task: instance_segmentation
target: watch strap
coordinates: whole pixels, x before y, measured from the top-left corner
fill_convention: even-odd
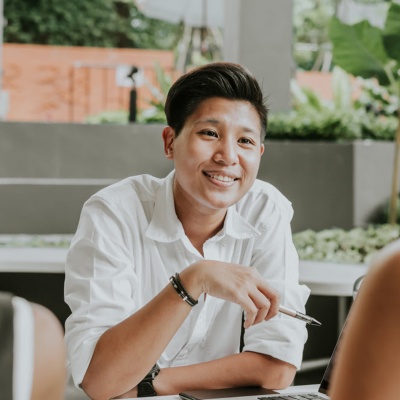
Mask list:
[[[158,374],[159,374],[160,370],[159,366],[156,363],[142,381],[138,384],[137,388],[138,390],[137,397],[148,397],[157,396],[157,394],[154,388],[153,381]]]

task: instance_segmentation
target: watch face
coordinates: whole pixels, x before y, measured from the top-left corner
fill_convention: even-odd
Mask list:
[[[157,396],[157,394],[155,390],[153,385],[153,381],[160,371],[159,367],[156,363],[146,376],[138,385],[138,397],[144,397]]]
[[[153,386],[152,381],[143,381],[138,384],[138,397],[144,397],[157,396],[157,394]]]

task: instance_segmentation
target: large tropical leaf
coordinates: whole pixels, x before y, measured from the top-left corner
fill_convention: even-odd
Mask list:
[[[330,22],[329,33],[333,46],[333,59],[334,63],[353,75],[368,78],[376,77],[381,84],[386,86],[389,82],[384,67],[389,60],[383,44],[382,31],[378,28],[371,26],[369,22],[365,20],[353,25],[343,24],[338,18],[334,17]]]
[[[385,25],[383,37],[384,45],[388,54],[390,58],[394,59],[400,62],[400,4],[392,3],[388,11],[387,17]]]

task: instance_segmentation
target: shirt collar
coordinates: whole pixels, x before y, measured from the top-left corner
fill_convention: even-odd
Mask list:
[[[182,238],[185,236],[184,230],[182,225],[176,214],[174,205],[173,192],[173,183],[175,174],[173,170],[167,176],[157,190],[155,196],[155,202],[153,215],[145,234],[147,238],[162,242],[172,242]],[[234,206],[228,207],[223,229],[220,233],[215,236],[215,239],[220,238],[226,234],[236,239],[246,239],[260,235],[260,232],[242,217]]]
[[[145,234],[148,238],[162,242],[172,242],[177,240],[185,235],[182,225],[177,216],[175,211],[173,195],[173,183],[175,174],[173,169],[164,179],[156,191],[154,209],[153,215]]]
[[[229,206],[225,220],[224,227],[224,233],[236,239],[247,239],[253,237],[259,236],[261,233],[247,221],[242,217],[236,209],[235,205],[230,207]]]

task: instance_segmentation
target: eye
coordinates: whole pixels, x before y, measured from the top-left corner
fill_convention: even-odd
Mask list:
[[[237,141],[240,143],[247,145],[254,145],[256,144],[254,140],[246,137],[242,138],[241,138]]]
[[[198,133],[206,136],[214,137],[218,137],[218,135],[215,131],[211,130],[203,130]]]

